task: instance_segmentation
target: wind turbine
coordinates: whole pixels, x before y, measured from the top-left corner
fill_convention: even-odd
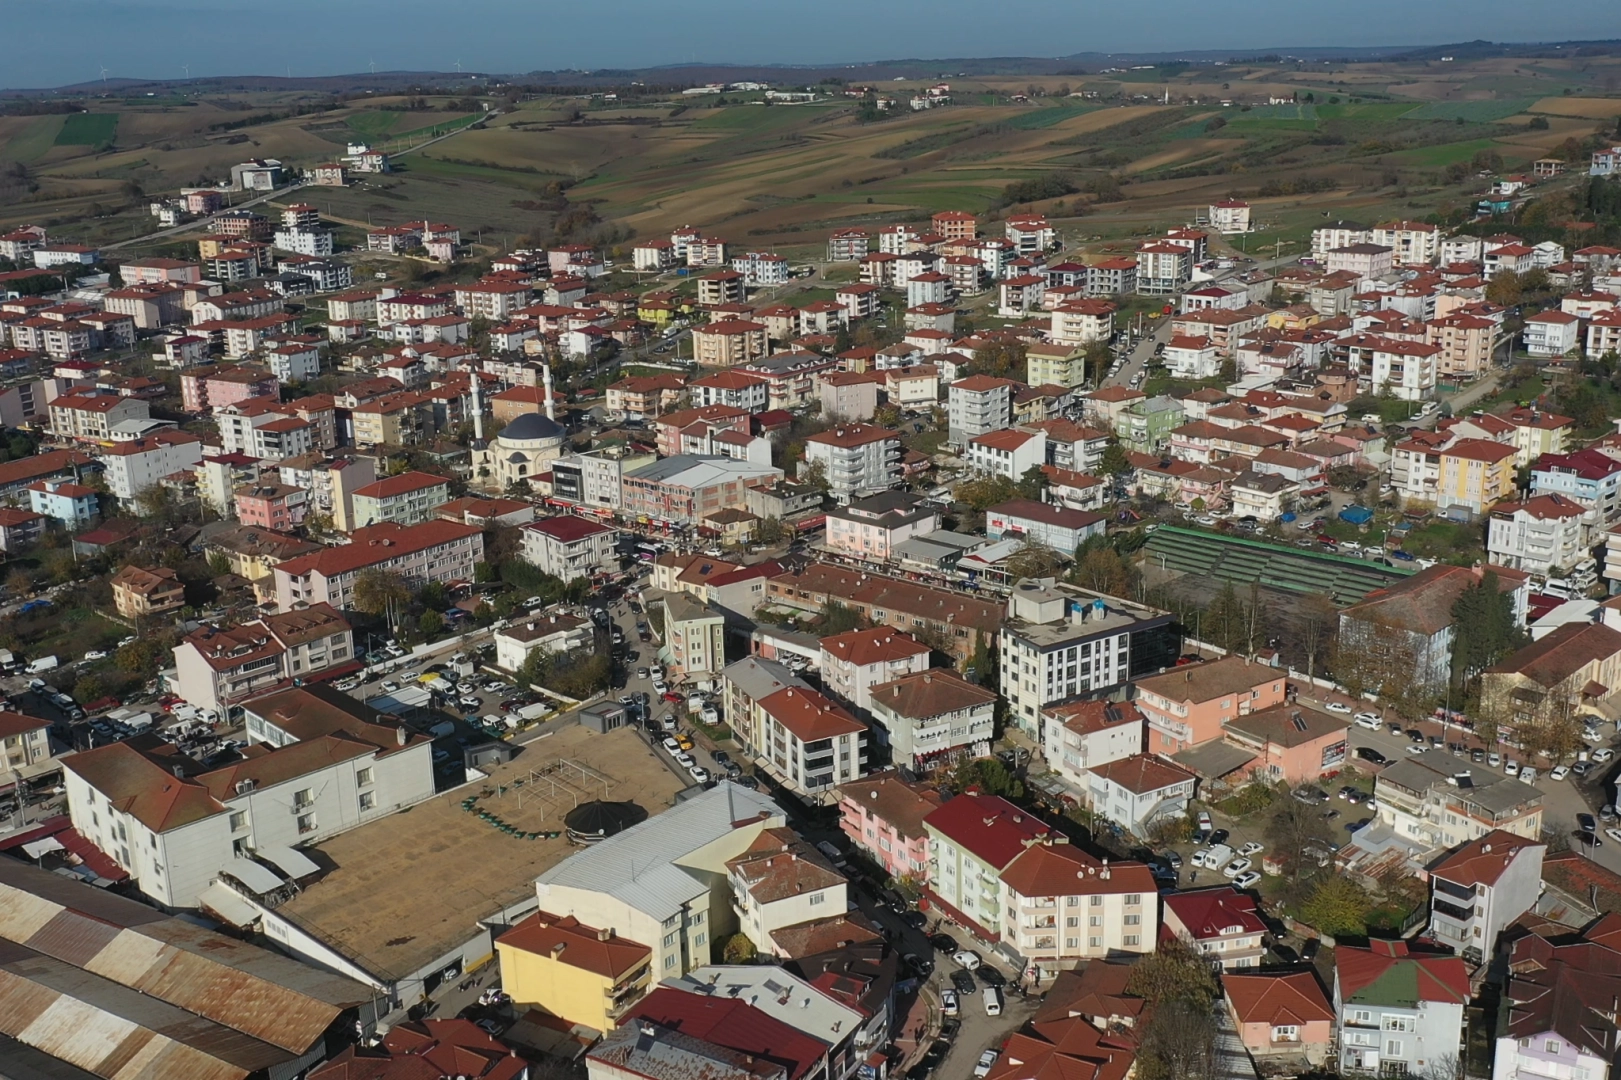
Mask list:
[[[110,70],[103,65],[100,68],[100,76],[105,85]]]
[[[459,57],[456,62],[456,69],[459,74],[462,70],[462,64]]]
[[[375,72],[375,60],[369,62],[370,71],[374,76]]]
[[[183,70],[186,78],[189,80],[189,64],[183,64]]]

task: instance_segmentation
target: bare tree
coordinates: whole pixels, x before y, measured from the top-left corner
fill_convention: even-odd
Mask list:
[[[1308,680],[1314,676],[1316,663],[1327,651],[1338,622],[1338,610],[1333,601],[1326,593],[1314,592],[1305,597],[1300,606],[1300,618],[1298,626],[1299,644],[1305,656]]]

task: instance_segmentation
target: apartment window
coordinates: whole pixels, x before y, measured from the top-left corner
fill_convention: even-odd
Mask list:
[[[306,834],[315,831],[317,827],[315,815],[311,814],[299,815],[297,821],[299,834]]]
[[[1066,920],[1066,926],[1070,928],[1074,928],[1078,927],[1079,923],[1078,917],[1074,916],[1069,916]]]
[[[701,932],[694,936],[693,942],[694,946],[701,946],[705,944],[707,940],[707,936],[706,933]]]
[[[1091,927],[1101,927],[1102,924],[1102,920],[1101,916],[1094,915],[1089,917],[1088,924]]]
[[[1298,1041],[1298,1027],[1294,1025],[1279,1025],[1272,1028],[1272,1040],[1276,1042],[1281,1041]]]
[[[666,948],[670,948],[674,946],[677,936],[674,932],[666,934],[663,939],[663,946]]]
[[[1141,916],[1137,914],[1128,914],[1124,916],[1124,925],[1133,926],[1140,925],[1141,921]]]
[[[1095,907],[1103,906],[1103,896],[1095,894],[1089,897],[1090,906]]]
[[[1400,1058],[1403,1053],[1404,1044],[1402,1040],[1396,1040],[1392,1039],[1385,1042],[1384,1056],[1394,1058]]]
[[[374,773],[372,767],[367,767],[358,770],[356,776],[357,784],[361,786],[367,786],[373,784],[374,780]]]
[[[1099,936],[1092,936],[1088,938],[1088,944],[1090,948],[1100,948],[1102,945],[1102,938]]]
[[[1546,1053],[1557,1055],[1561,1053],[1561,1042],[1556,1039],[1545,1040],[1544,1048]]]
[[[1410,1018],[1399,1016],[1384,1016],[1382,1026],[1384,1031],[1405,1032],[1412,1031]]]
[[[666,970],[670,969],[674,967],[677,960],[677,956],[673,954],[666,956],[663,965]]]
[[[1138,935],[1125,935],[1123,939],[1124,946],[1130,947],[1139,945],[1140,939]]]
[[[369,811],[375,808],[376,804],[375,793],[369,791],[360,793],[359,798],[359,809],[362,811]]]
[[[1074,895],[1066,897],[1066,906],[1071,907],[1079,906],[1079,897]]]
[[[1141,904],[1141,894],[1125,894],[1125,904],[1128,906],[1136,906]]]
[[[1065,939],[1065,947],[1071,949],[1079,948],[1079,939],[1075,937],[1069,937]]]
[[[812,895],[809,899],[809,904],[813,906],[822,904],[826,898],[824,894],[818,893]]]
[[[306,788],[295,792],[293,802],[296,807],[305,807],[310,806],[313,802],[313,789]]]

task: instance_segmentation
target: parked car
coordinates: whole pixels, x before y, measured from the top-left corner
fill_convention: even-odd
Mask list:
[[[1241,890],[1251,888],[1258,884],[1262,876],[1258,871],[1251,870],[1236,876],[1233,881],[1233,886]]]
[[[976,988],[976,983],[971,972],[959,969],[951,973],[950,980],[960,995],[972,994]]]
[[[1358,758],[1369,762],[1373,764],[1380,765],[1388,764],[1389,760],[1385,755],[1373,748],[1369,747],[1360,747],[1356,749],[1355,753]]]
[[[954,989],[942,989],[941,994],[941,1001],[942,1013],[946,1016],[951,1017],[959,1015],[958,997]]]
[[[982,1052],[973,1070],[973,1076],[978,1080],[982,1080],[987,1076],[999,1055],[999,1050],[991,1048]]]
[[[1378,731],[1383,724],[1378,714],[1367,712],[1354,714],[1354,723],[1358,726],[1368,730]]]
[[[1568,776],[1571,771],[1570,767],[1565,765],[1559,765],[1550,771],[1549,775],[1549,779],[1556,781],[1563,780]]]
[[[960,950],[951,956],[954,962],[967,971],[973,971],[981,965],[982,961],[978,953],[971,950]]]
[[[1251,841],[1243,845],[1237,849],[1237,854],[1242,857],[1250,857],[1260,852],[1264,849],[1264,845],[1259,842]]]
[[[1250,869],[1253,864],[1249,858],[1235,858],[1223,868],[1223,877],[1234,878]]]
[[[1351,706],[1339,701],[1330,701],[1324,704],[1325,709],[1332,712],[1348,714],[1352,712]]]

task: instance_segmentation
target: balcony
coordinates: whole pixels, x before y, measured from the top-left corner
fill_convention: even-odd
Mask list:
[[[1463,923],[1471,923],[1475,917],[1475,909],[1460,907],[1436,897],[1432,905],[1432,911],[1455,921]]]

